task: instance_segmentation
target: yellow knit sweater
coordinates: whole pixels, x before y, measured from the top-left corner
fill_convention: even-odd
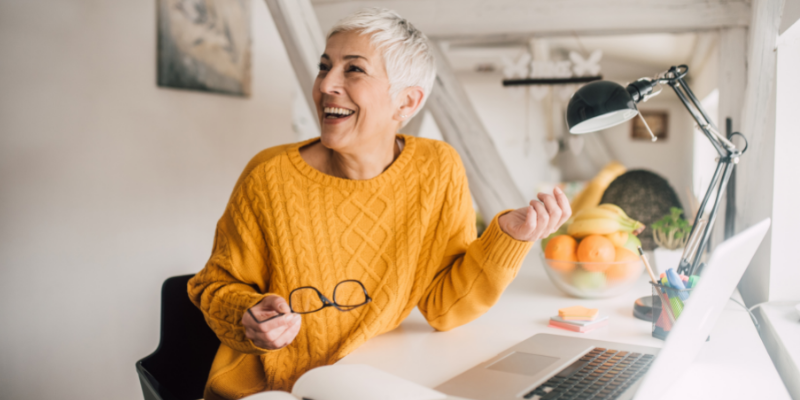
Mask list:
[[[475,216],[463,166],[456,151],[443,142],[402,135],[406,146],[391,166],[378,177],[368,180],[345,180],[316,171],[302,159],[298,149],[314,140],[267,149],[255,157],[244,171],[217,226],[213,252],[206,266],[188,283],[188,294],[222,342],[213,364],[206,390],[206,399],[236,399],[264,390],[290,390],[297,379],[309,369],[336,362],[368,339],[397,327],[417,306],[433,328],[444,331],[469,322],[489,310],[515,276],[531,245],[502,233],[495,217],[481,238],[476,240]],[[336,283],[346,279],[359,279],[374,301],[349,313],[330,308],[302,316],[302,328],[292,344],[278,350],[260,349],[246,338],[240,321],[244,312],[270,293],[287,298],[291,290],[303,286],[314,286],[329,298]]]

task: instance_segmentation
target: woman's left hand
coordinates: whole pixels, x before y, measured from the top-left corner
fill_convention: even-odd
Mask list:
[[[501,229],[514,239],[522,241],[534,241],[548,236],[555,231],[571,217],[571,209],[567,197],[557,186],[552,194],[540,193],[537,196],[539,200],[531,200],[530,205],[526,207],[514,210],[499,217],[498,222]]]

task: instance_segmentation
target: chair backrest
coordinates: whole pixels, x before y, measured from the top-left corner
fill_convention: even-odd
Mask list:
[[[205,322],[202,312],[189,300],[187,292],[187,282],[194,275],[184,275],[168,278],[162,285],[161,330],[159,347],[153,353],[137,362],[136,366],[144,394],[145,400],[194,400],[203,398],[204,387],[214,358],[220,344],[219,340]]]

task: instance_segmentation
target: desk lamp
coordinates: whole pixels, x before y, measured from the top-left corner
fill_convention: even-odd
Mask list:
[[[609,128],[625,122],[638,115],[651,135],[652,141],[657,140],[639,112],[636,104],[645,101],[661,92],[661,85],[666,84],[672,87],[705,136],[709,139],[719,155],[717,166],[708,189],[698,211],[678,268],[678,272],[689,276],[699,271],[702,256],[710,235],[725,187],[740,157],[747,149],[747,141],[741,133],[735,132],[726,137],[720,133],[684,80],[688,72],[688,65],[674,66],[653,78],[642,78],[624,87],[611,81],[597,81],[587,84],[578,90],[569,101],[566,116],[570,134],[583,134]],[[708,217],[704,216],[706,207],[716,187],[715,203]],[[734,136],[740,136],[744,142],[744,148],[740,150],[729,140]]]

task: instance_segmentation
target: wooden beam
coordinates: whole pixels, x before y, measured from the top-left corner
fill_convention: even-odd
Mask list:
[[[721,30],[719,40],[718,82],[719,94],[719,111],[718,124],[721,130],[725,127],[725,118],[733,118],[733,131],[740,131],[742,124],[742,109],[745,92],[745,85],[747,81],[747,73],[746,69],[747,61],[746,49],[747,39],[747,29],[738,27]]]
[[[312,115],[316,116],[316,106],[311,95],[313,88],[314,81],[317,75],[319,60],[320,56],[324,53],[325,45],[324,35],[317,20],[315,12],[308,1],[284,0],[265,0],[283,42],[291,63]],[[319,129],[319,122],[317,118],[313,119]]]
[[[682,32],[733,27],[746,27],[750,21],[751,8],[749,0],[620,0],[608,1],[586,0],[534,0],[530,1],[508,0],[427,0],[423,1],[389,0],[311,0],[324,29],[332,26],[336,21],[365,7],[382,7],[395,10],[409,20],[430,37],[445,40],[471,40],[488,37],[494,40],[512,40],[516,37],[521,39],[539,36],[558,36],[665,32]]]
[[[527,203],[511,177],[492,139],[478,117],[464,90],[439,46],[434,44],[437,73],[437,78],[430,97],[426,105],[434,118],[444,139],[460,154],[466,170],[471,192],[480,211],[487,221],[499,212],[506,209],[524,207]]]
[[[773,212],[775,137],[776,46],[778,32],[784,0],[754,0],[753,5],[754,12],[749,31],[748,45],[747,82],[742,110],[742,132],[749,141],[748,151],[743,155],[737,169],[737,197],[738,213],[736,221],[736,228],[738,232],[768,217],[775,219]],[[770,291],[770,269],[772,250],[772,238],[769,232],[755,255],[739,286],[743,298],[748,305],[771,300]]]

